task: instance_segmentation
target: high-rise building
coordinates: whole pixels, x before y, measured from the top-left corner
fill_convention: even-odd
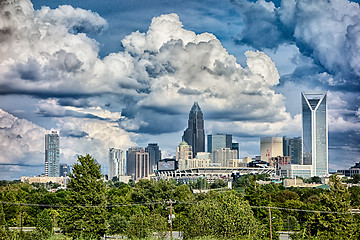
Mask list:
[[[120,149],[111,148],[109,149],[108,168],[108,179],[111,180],[115,177],[125,176],[126,174],[126,153],[124,150]]]
[[[237,152],[237,159],[239,159],[240,153],[240,147],[239,143],[234,143],[233,141],[231,148],[231,150],[236,150]]]
[[[261,160],[264,161],[269,162],[269,160],[270,158],[280,156],[284,156],[283,153],[283,138],[281,137],[265,137],[260,139],[260,146]]]
[[[213,152],[211,151],[221,148],[232,148],[232,135],[228,134],[221,134],[217,133],[219,134],[211,134],[207,136],[208,152],[211,153]]]
[[[59,133],[56,131],[51,131],[51,133],[47,134],[45,134],[45,176],[50,177],[59,177],[60,175],[60,167],[59,162],[60,148],[59,144],[60,140]]]
[[[134,180],[136,180],[149,177],[150,168],[149,165],[149,153],[147,152],[142,148],[131,148],[128,150],[127,157],[127,175],[132,176]]]
[[[288,147],[289,155],[287,156],[291,156],[291,163],[294,164],[301,164],[302,148],[302,138],[300,137],[295,137],[288,140]]]
[[[212,151],[212,163],[218,164],[222,167],[229,167],[230,160],[238,159],[237,158],[237,152],[236,150],[232,150],[229,148],[219,148],[221,149],[216,149]]]
[[[177,146],[176,153],[176,160],[179,161],[181,159],[192,159],[193,157],[192,147],[187,143],[187,142],[183,141]]]
[[[60,171],[59,176],[61,177],[65,177],[69,175],[70,171],[70,167],[66,164],[60,164],[60,168],[59,173]]]
[[[198,151],[199,152],[205,152],[205,136],[204,125],[203,114],[197,102],[194,102],[194,103],[189,114],[188,125],[188,127],[184,132],[182,139],[190,145],[192,146],[193,153],[193,157],[195,157]]]
[[[149,158],[150,170],[151,174],[155,168],[156,169],[157,164],[161,159],[161,152],[157,143],[149,143],[147,147],[146,146],[145,151],[149,153]]]
[[[328,134],[327,111],[327,97],[326,93],[307,93],[301,92],[302,106],[302,152],[303,150],[302,159],[302,164],[307,165],[312,165],[312,174],[315,176],[320,176],[328,174]]]

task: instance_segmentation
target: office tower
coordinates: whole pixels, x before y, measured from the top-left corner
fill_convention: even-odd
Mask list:
[[[260,139],[260,146],[261,160],[264,161],[269,162],[269,159],[273,157],[282,156],[283,156],[283,138],[281,137],[265,137]]]
[[[193,156],[194,157],[196,156],[197,152],[205,152],[205,136],[204,125],[203,114],[197,102],[194,102],[194,103],[189,114],[188,124],[188,128],[184,131],[183,140],[192,146]]]
[[[237,152],[237,159],[239,159],[240,153],[240,147],[239,143],[232,143],[231,148],[231,150],[236,150]]]
[[[283,156],[290,156],[289,144],[289,140],[291,140],[285,136],[283,138]]]
[[[126,175],[126,153],[125,151],[120,149],[111,148],[109,149],[108,168],[108,179],[111,180],[115,177],[124,176]]]
[[[57,131],[51,131],[51,133],[47,134],[45,134],[45,176],[50,177],[59,177],[60,173],[59,158],[60,151],[59,144],[60,139],[59,134]]]
[[[149,153],[147,152],[142,148],[131,148],[128,150],[127,159],[127,175],[133,176],[131,177],[135,180],[136,180],[149,177],[150,168],[149,165]]]
[[[184,141],[183,141],[177,146],[176,153],[176,160],[179,161],[181,159],[192,159],[193,157],[192,146],[188,145],[188,143]]]
[[[156,169],[157,164],[161,159],[161,152],[157,143],[149,143],[147,147],[146,146],[145,151],[149,153],[149,158],[150,170],[151,174],[155,168]]]
[[[218,164],[222,167],[228,167],[229,165],[229,161],[232,160],[237,159],[237,150],[232,150],[229,148],[219,148],[221,149],[216,149],[212,151],[212,163]]]
[[[326,102],[327,98],[326,93],[307,93],[301,92],[302,106],[302,152],[303,150],[302,159],[303,157],[302,164],[308,165],[312,165],[312,172],[313,176],[320,176],[328,174],[328,135],[327,112],[327,104]]]
[[[212,150],[215,150],[221,148],[232,148],[232,135],[228,134],[212,134],[207,136],[208,152],[212,154]]]
[[[61,177],[65,177],[69,175],[70,171],[70,167],[66,164],[60,164],[59,175]]]
[[[288,147],[289,155],[287,156],[291,156],[291,163],[294,164],[301,164],[302,148],[302,141],[301,137],[295,137],[288,140]],[[285,157],[285,154],[284,155]]]

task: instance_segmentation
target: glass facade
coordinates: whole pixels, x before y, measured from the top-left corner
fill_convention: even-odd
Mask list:
[[[193,153],[193,157],[195,157],[198,152],[205,152],[205,136],[204,125],[203,114],[197,102],[195,102],[191,109],[190,114],[189,112],[188,127],[184,132],[183,139],[183,141],[192,146]]]
[[[213,135],[208,135],[207,144],[208,142],[208,152],[210,153],[213,151],[211,150],[216,150],[222,148],[228,148],[232,149],[232,135],[226,134],[211,134]]]
[[[313,176],[319,176],[328,174],[328,137],[327,114],[327,98],[326,94],[312,93],[303,93],[301,94],[302,98],[302,117],[303,137],[302,135],[303,142],[302,146],[303,152],[303,156],[302,163],[306,165],[313,165]]]
[[[45,176],[52,177],[59,177],[60,175],[59,153],[60,151],[59,146],[59,142],[60,140],[59,135],[57,131],[52,131],[50,134],[46,134],[45,137]]]

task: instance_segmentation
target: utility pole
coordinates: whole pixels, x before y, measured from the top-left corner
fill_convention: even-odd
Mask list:
[[[170,199],[170,239],[172,240],[173,239],[172,228],[172,202]]]
[[[272,224],[271,213],[271,209],[269,206],[269,215],[270,229],[270,239],[272,240]]]

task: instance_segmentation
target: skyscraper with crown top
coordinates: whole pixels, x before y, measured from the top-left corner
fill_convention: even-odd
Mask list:
[[[194,103],[189,114],[188,124],[188,128],[184,131],[184,134],[182,138],[185,142],[192,146],[193,152],[193,157],[195,157],[198,152],[205,152],[205,136],[204,125],[203,114],[200,107],[199,108],[198,102],[194,102]]]

